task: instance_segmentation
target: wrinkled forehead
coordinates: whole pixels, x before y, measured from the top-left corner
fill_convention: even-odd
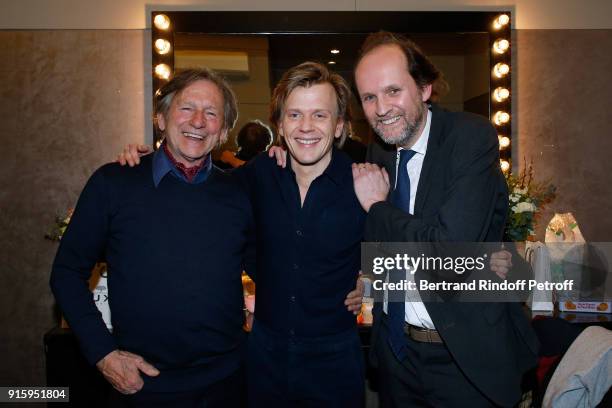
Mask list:
[[[179,101],[190,100],[195,102],[202,101],[214,102],[220,104],[222,108],[224,101],[224,96],[222,91],[218,85],[211,81],[206,79],[199,79],[187,85],[176,92],[173,101]]]

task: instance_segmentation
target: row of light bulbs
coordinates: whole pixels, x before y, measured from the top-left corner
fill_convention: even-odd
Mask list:
[[[169,54],[172,48],[171,44],[167,39],[159,38],[154,41],[154,50],[160,55],[164,55]],[[172,73],[172,71],[169,65],[164,63],[160,63],[155,66],[154,71],[157,77],[164,80],[169,80]],[[153,24],[159,30],[166,31],[170,28],[171,22],[168,16],[164,14],[159,14],[154,17]]]
[[[492,70],[492,75],[494,79],[504,79],[510,72],[510,66],[506,63],[500,62],[495,64]],[[492,52],[498,55],[502,55],[508,52],[510,48],[510,42],[504,38],[498,38],[493,43]],[[494,102],[500,103],[506,101],[510,96],[510,92],[508,88],[500,86],[494,89],[492,93],[492,98]],[[499,127],[508,124],[511,118],[509,113],[502,110],[498,110],[493,115],[492,120],[495,125]],[[506,14],[501,14],[493,21],[493,28],[495,31],[500,30],[507,26],[510,22],[510,17]],[[499,135],[498,137],[500,150],[509,148],[511,139],[507,136]],[[510,165],[509,160],[501,159],[500,164],[502,171],[506,172],[510,170]]]
[[[499,146],[500,150],[508,148],[510,145],[510,139],[506,136],[498,136],[499,142]],[[500,159],[500,165],[503,172],[507,172],[510,168],[510,164],[507,160],[503,159]]]

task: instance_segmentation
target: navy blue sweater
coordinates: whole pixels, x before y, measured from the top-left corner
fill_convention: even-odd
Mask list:
[[[157,378],[145,378],[145,389],[160,391],[192,390],[207,386],[233,372],[240,363],[243,334],[241,271],[245,266],[245,252],[253,235],[251,206],[244,191],[232,177],[214,168],[206,181],[200,184],[189,184],[167,173],[157,188],[153,184],[151,154],[136,168],[121,167],[117,164],[107,164],[94,173],[82,192],[70,224],[62,240],[53,267],[50,286],[88,361],[93,364],[116,348],[139,354],[162,372]],[[100,259],[106,259],[109,272],[109,302],[112,316],[113,334],[108,333],[86,284],[92,267]]]

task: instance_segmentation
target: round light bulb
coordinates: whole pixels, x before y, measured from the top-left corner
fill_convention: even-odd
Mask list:
[[[508,171],[510,168],[510,163],[508,161],[504,160],[500,160],[500,166],[502,170],[504,173]]]
[[[497,78],[501,78],[508,74],[510,70],[510,68],[508,64],[499,62],[493,68],[493,73]]]
[[[504,125],[510,121],[510,116],[507,112],[501,111],[499,111],[494,114],[493,119],[494,123],[498,126]]]
[[[166,54],[171,51],[171,46],[170,42],[164,39],[157,39],[155,42],[155,48],[158,53],[162,55]]]
[[[510,139],[506,136],[498,136],[499,143],[500,149],[502,149],[507,148],[510,144]]]
[[[160,30],[167,30],[170,26],[170,20],[168,16],[164,14],[159,14],[154,17],[154,26]]]
[[[509,23],[510,21],[510,17],[506,14],[502,14],[495,19],[493,24],[494,28],[498,30]]]
[[[506,52],[509,48],[510,44],[508,40],[504,39],[499,39],[494,42],[493,46],[493,50],[498,54],[502,54]]]
[[[163,64],[160,64],[156,65],[155,70],[155,74],[160,78],[167,80],[169,79],[171,74],[171,70],[169,66],[166,64],[161,63]]]
[[[509,97],[510,93],[508,89],[503,87],[498,87],[494,90],[493,95],[493,97],[495,101],[499,102],[503,102],[505,100]]]
[[[338,49],[334,49],[330,50],[330,53],[333,54],[339,54],[340,52],[340,50]]]

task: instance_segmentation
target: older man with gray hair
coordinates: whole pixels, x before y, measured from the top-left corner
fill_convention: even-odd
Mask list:
[[[212,165],[210,151],[224,140],[238,117],[234,93],[224,80],[211,71],[203,69],[182,71],[161,88],[155,99],[155,120],[166,141],[156,153],[142,159],[142,165],[134,168],[124,167],[114,163],[104,165],[91,176],[80,197],[70,224],[62,240],[53,266],[51,285],[56,298],[80,344],[83,353],[89,362],[96,365],[115,390],[113,406],[134,406],[229,407],[242,405],[242,351],[244,343],[241,272],[246,266],[253,221],[250,202],[238,182]],[[86,283],[93,265],[102,258],[108,263],[110,306],[112,313],[113,333],[109,332],[96,308]]]

